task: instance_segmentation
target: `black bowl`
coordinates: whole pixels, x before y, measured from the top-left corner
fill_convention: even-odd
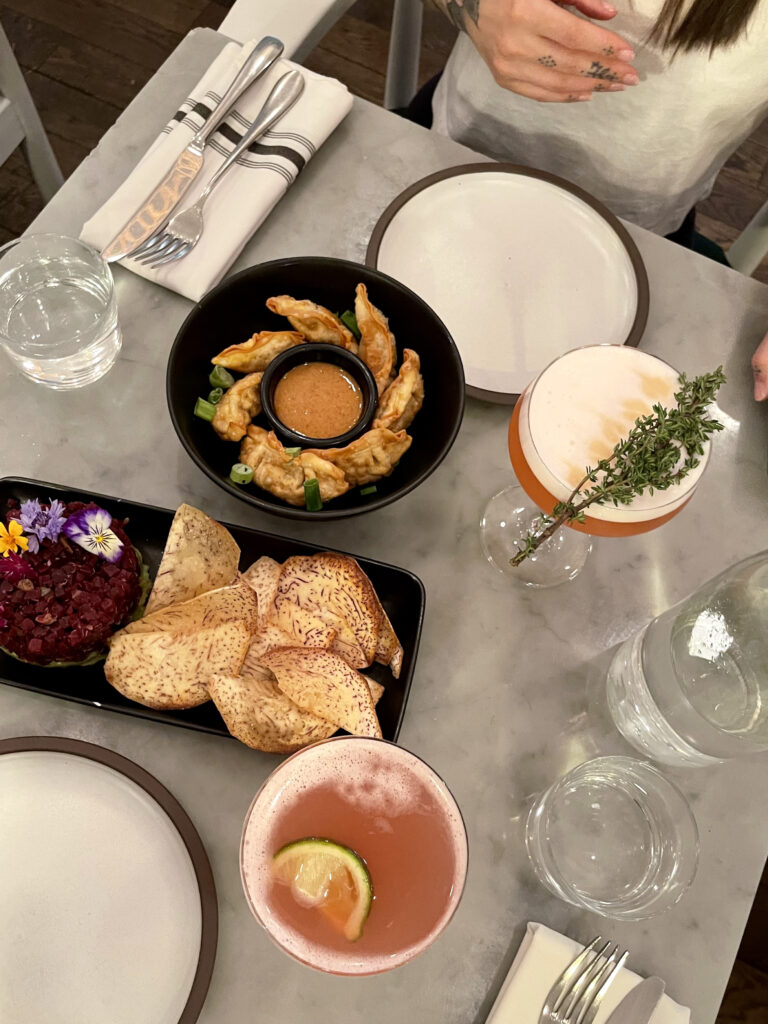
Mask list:
[[[320,448],[343,447],[367,431],[374,417],[378,403],[377,387],[373,375],[367,365],[354,353],[335,345],[319,343],[309,343],[295,346],[281,353],[270,362],[262,378],[260,389],[263,413],[284,445],[288,447],[305,447]],[[355,381],[360,389],[362,400],[362,411],[360,417],[350,429],[341,434],[326,438],[316,438],[303,435],[291,429],[280,420],[274,407],[274,394],[278,383],[288,371],[307,362],[318,362],[331,363],[341,368]]]
[[[166,390],[171,419],[180,441],[192,459],[220,487],[256,508],[284,517],[305,520],[339,519],[383,507],[413,490],[427,478],[449,452],[460,427],[464,406],[464,372],[458,351],[444,324],[423,300],[401,283],[375,270],[350,262],[324,257],[301,257],[274,261],[246,269],[221,283],[194,307],[179,330],[169,356]],[[286,319],[266,309],[266,299],[281,294],[310,299],[338,313],[353,307],[357,283],[365,283],[372,302],[386,315],[397,342],[399,360],[404,347],[412,348],[420,355],[425,394],[423,405],[408,430],[414,441],[391,474],[377,482],[375,494],[362,497],[357,487],[325,505],[318,513],[295,507],[252,484],[240,486],[229,481],[230,468],[239,460],[239,444],[222,441],[209,424],[193,415],[196,397],[206,397],[211,388],[207,379],[212,367],[210,359],[225,347],[245,341],[256,331],[290,329]]]

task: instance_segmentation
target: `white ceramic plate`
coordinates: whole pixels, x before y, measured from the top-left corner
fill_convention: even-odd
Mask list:
[[[5,1024],[177,1024],[196,1020],[208,985],[216,944],[215,891],[213,895],[214,920],[210,919],[212,880],[204,901],[201,896],[198,848],[191,851],[175,823],[155,797],[161,798],[175,818],[178,809],[195,832],[182,809],[160,784],[136,765],[102,748],[72,740],[34,738],[0,742],[0,1020]],[[34,749],[42,744],[65,749]]]
[[[513,401],[539,371],[564,352],[583,345],[601,343],[638,344],[648,313],[648,281],[640,255],[625,228],[607,209],[582,190],[548,174],[513,165],[484,163],[449,169],[417,182],[393,201],[376,224],[368,249],[366,262],[412,288],[443,320],[461,352],[469,393],[495,401]]]

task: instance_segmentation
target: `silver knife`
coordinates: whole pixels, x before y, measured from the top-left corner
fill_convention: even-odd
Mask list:
[[[284,51],[283,42],[273,37],[265,37],[255,48],[208,119],[157,186],[101,254],[104,261],[113,262],[123,258],[149,238],[169,216],[183,197],[201,169],[206,141],[224,119],[245,90],[271,67]]]
[[[614,1010],[605,1024],[649,1024],[655,1010],[665,991],[665,984],[659,977],[651,977],[645,979],[628,993]]]

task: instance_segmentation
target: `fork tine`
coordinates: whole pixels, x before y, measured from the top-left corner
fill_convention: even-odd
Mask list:
[[[574,975],[578,973],[584,961],[594,949],[601,940],[601,936],[597,936],[589,945],[585,947],[582,951],[569,965],[563,972],[554,984],[550,993],[555,990],[561,987],[561,995],[558,997],[559,1001],[555,1006],[559,1006],[562,1001],[562,992],[569,984]]]
[[[176,236],[165,231],[155,244],[148,248],[141,254],[136,256],[137,261],[141,262],[156,256],[167,249],[169,245],[176,241]]]
[[[158,242],[165,234],[165,225],[161,225],[161,227],[156,231],[151,236],[126,255],[130,258],[135,258],[145,253]]]
[[[605,961],[599,965],[597,971],[593,972],[586,985],[570,1003],[563,1018],[563,1024],[575,1024],[590,1007],[597,991],[603,982],[608,976],[612,975],[618,958],[619,947],[617,944]]]
[[[590,946],[586,947],[581,955],[576,958],[561,978],[563,986],[552,1008],[552,1013],[557,1013],[567,998],[571,997],[566,1016],[580,996],[582,991],[602,964],[602,959],[610,945],[610,941],[605,943],[600,949],[594,952],[595,945],[601,940],[599,936]],[[589,957],[593,951],[594,955]]]
[[[592,1024],[606,992],[613,982],[617,974],[622,968],[628,957],[628,952],[626,950],[610,970],[607,976],[601,974],[602,983],[594,994],[589,1002],[585,1004],[574,1024]],[[600,979],[598,977],[596,984]]]
[[[610,954],[599,962],[593,962],[592,969],[583,974],[573,988],[572,997],[563,1016],[563,1024],[574,1024],[574,1018],[580,1013],[585,1000],[591,1001],[592,996],[599,985],[605,971],[613,965],[617,956],[619,948],[617,944]]]
[[[143,258],[141,261],[145,266],[155,266],[164,261],[179,249],[185,244],[183,240],[177,237],[173,237],[171,242],[163,248],[156,251]]]
[[[186,256],[193,247],[190,243],[184,243],[173,254],[162,256],[154,261],[149,263],[148,265],[154,268],[155,267],[171,263]]]

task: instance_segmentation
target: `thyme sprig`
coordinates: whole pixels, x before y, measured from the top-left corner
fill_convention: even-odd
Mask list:
[[[689,380],[685,374],[680,375],[675,408],[667,409],[658,403],[653,405],[651,413],[637,419],[627,436],[616,444],[611,454],[599,461],[595,467],[586,467],[584,476],[566,500],[555,505],[551,516],[541,514],[539,530],[528,534],[517,546],[519,551],[511,560],[511,565],[517,567],[562,526],[571,522],[585,522],[585,509],[594,504],[628,505],[640,495],[666,489],[678,483],[699,464],[706,442],[713,433],[722,429],[722,424],[708,413],[725,378],[721,365],[717,370]]]

